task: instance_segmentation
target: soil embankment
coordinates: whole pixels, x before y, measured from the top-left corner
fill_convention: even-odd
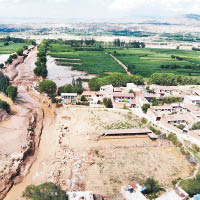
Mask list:
[[[37,102],[32,96],[33,90],[31,89],[34,81],[37,81],[34,76],[33,70],[35,61],[36,61],[37,50],[36,48],[31,51],[26,59],[22,57],[18,57],[15,61],[13,61],[12,65],[8,65],[4,73],[9,77],[12,82],[12,84],[18,86],[18,97],[12,113],[13,113],[8,120],[0,123],[0,199],[3,199],[14,184],[21,182],[24,176],[26,176],[36,156],[40,141],[40,137],[42,132],[43,126],[43,121],[44,115],[43,110],[40,103]]]

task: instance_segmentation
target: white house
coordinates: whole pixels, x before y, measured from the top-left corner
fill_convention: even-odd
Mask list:
[[[191,104],[195,105],[200,104],[200,96],[185,96],[184,101],[184,103]]]
[[[157,198],[155,199],[158,200],[187,200],[189,196],[185,191],[180,188],[177,188],[177,190],[172,190],[168,192],[164,193],[164,194]]]
[[[100,92],[113,93],[114,91],[114,87],[110,84],[111,85],[107,85],[100,87]]]
[[[78,94],[76,93],[61,93],[61,98],[64,100],[72,100],[77,98]]]
[[[68,200],[94,200],[94,196],[92,192],[90,191],[81,191],[79,192],[67,192]]]
[[[124,199],[127,200],[147,200],[147,199],[142,193],[142,188],[139,184],[135,183],[132,184],[128,185],[126,185],[122,186],[121,191],[121,193]]]

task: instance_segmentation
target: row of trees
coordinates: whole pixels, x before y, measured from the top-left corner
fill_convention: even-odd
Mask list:
[[[166,104],[176,103],[184,101],[180,98],[178,97],[166,97],[164,98],[163,98],[159,100],[158,100],[154,98],[152,100],[152,106],[156,106]]]
[[[97,91],[99,90],[101,86],[106,85],[112,84],[115,87],[119,87],[126,86],[126,83],[133,83],[137,85],[144,85],[144,80],[141,76],[135,75],[129,75],[117,72],[110,75],[100,78],[97,77],[90,80],[89,82],[89,86],[92,91]]]
[[[55,97],[55,95],[61,95],[61,93],[75,93],[82,94],[83,91],[81,79],[74,80],[73,78],[72,84],[67,84],[58,88],[58,90],[57,91],[57,87],[56,83],[50,80],[45,80],[40,83],[38,89],[40,93],[45,93],[49,96],[51,97]]]
[[[47,61],[46,56],[48,48],[49,42],[48,40],[43,40],[41,44],[38,46],[38,50],[37,59],[36,64],[35,62],[36,68],[34,70],[34,74],[37,76],[43,76],[41,77],[46,78],[48,73],[46,63]]]
[[[4,38],[0,38],[0,42],[5,42],[3,43],[8,45],[10,43],[27,43],[31,44],[35,46],[36,45],[36,41],[32,39],[27,39],[17,38],[8,36]]]
[[[154,84],[166,86],[170,86],[185,85],[200,85],[200,80],[199,78],[195,78],[182,76],[178,76],[171,73],[156,73],[152,74],[149,80],[150,85],[151,84]]]
[[[57,40],[53,39],[55,40],[50,40],[51,43],[55,43],[69,45],[73,47],[77,47],[88,46],[93,46],[97,44],[96,40],[93,38],[89,39],[85,39],[77,40],[67,40],[59,39]]]
[[[134,48],[145,48],[145,43],[144,42],[132,41],[131,41],[127,43],[124,41],[119,40],[121,39],[115,39],[113,43],[113,46],[118,47]]]
[[[74,79],[72,80],[72,84],[67,84],[58,88],[58,92],[57,92],[59,96],[61,93],[75,93],[82,94],[83,92],[82,82],[80,78],[76,80]]]
[[[17,59],[18,56],[24,56],[23,51],[24,53],[24,50],[28,49],[28,46],[24,46],[24,47],[17,50],[16,53],[13,54],[9,56],[9,57],[5,63],[6,64],[12,64],[13,60]],[[2,68],[5,66],[2,64],[4,66]]]

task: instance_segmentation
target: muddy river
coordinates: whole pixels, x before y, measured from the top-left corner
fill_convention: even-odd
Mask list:
[[[56,64],[55,60],[56,59],[50,56],[47,56],[47,63],[48,75],[47,79],[54,81],[57,85],[59,87],[64,85],[65,84],[71,84],[74,77],[74,79],[76,79],[80,77],[81,78],[86,79],[90,79],[96,76],[92,75],[88,75],[84,72],[76,71],[77,70],[72,70],[72,68],[67,66],[60,66]]]

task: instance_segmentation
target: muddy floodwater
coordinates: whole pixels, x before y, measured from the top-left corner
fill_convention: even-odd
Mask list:
[[[9,54],[0,54],[0,64],[3,63],[3,65],[8,58],[9,58]]]
[[[76,79],[80,77],[81,78],[86,79],[90,79],[96,76],[92,75],[88,75],[84,72],[76,71],[77,70],[72,70],[72,68],[67,66],[60,66],[56,64],[55,60],[56,59],[50,56],[47,56],[47,63],[48,75],[47,79],[54,81],[57,85],[58,87],[62,86],[66,84],[71,84],[74,77],[74,79]]]

